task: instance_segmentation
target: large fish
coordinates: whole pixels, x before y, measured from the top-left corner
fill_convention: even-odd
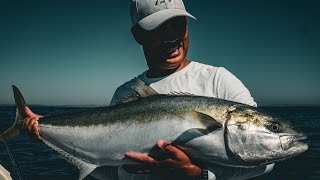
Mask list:
[[[128,97],[119,104],[114,106],[94,108],[77,112],[71,112],[45,117],[39,120],[40,135],[44,143],[60,153],[70,162],[77,166],[80,170],[80,180],[92,172],[95,168],[103,166],[117,166],[136,163],[123,156],[125,152],[148,153],[152,156],[157,157],[157,152],[153,148],[156,141],[160,139],[170,141],[175,145],[184,146],[183,150],[192,160],[206,164],[217,164],[235,167],[255,167],[269,164],[298,155],[307,150],[308,145],[299,141],[307,138],[304,135],[293,130],[291,125],[257,108],[238,103],[210,97],[195,96],[187,94],[159,95],[150,87],[138,81],[134,88],[138,94]],[[17,108],[15,124],[0,136],[0,140],[9,140],[20,134],[21,121],[27,116],[24,110],[26,104],[19,90],[13,85],[14,96]]]

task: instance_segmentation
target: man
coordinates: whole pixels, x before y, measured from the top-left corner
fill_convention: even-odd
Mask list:
[[[169,94],[175,92],[187,93],[197,95],[215,97],[248,104],[252,106],[257,106],[246,87],[233,75],[226,69],[207,65],[191,61],[186,58],[188,50],[189,44],[188,26],[186,17],[195,18],[185,10],[182,0],[133,0],[131,7],[131,19],[133,24],[131,31],[137,43],[142,46],[149,69],[136,78],[144,82],[150,86],[160,94]],[[271,171],[273,166],[254,168],[250,169],[234,168],[228,168],[216,165],[212,166],[196,164],[189,159],[179,147],[174,147],[168,142],[160,140],[155,145],[161,150],[167,154],[164,160],[158,161],[147,155],[141,154],[137,154],[129,152],[125,154],[128,158],[142,163],[142,166],[125,166],[118,169],[112,168],[99,168],[92,174],[96,177],[117,179],[184,179],[188,177],[198,179],[213,179],[217,178],[234,179],[232,178],[241,179],[253,177]],[[111,103],[112,106],[119,102],[125,97],[135,92],[132,88],[137,80],[133,79],[119,87],[114,94]],[[25,119],[24,123],[24,127],[35,134],[39,138],[37,123],[38,117],[37,115],[30,113],[30,117]]]
[[[131,7],[131,17],[133,25],[131,31],[136,41],[142,46],[149,69],[137,77],[137,78],[149,85],[160,94],[169,94],[173,92],[181,92],[204,96],[210,96],[239,102],[255,106],[256,104],[248,91],[242,83],[233,75],[225,69],[206,65],[195,62],[190,62],[186,57],[188,51],[189,43],[188,29],[186,17],[195,18],[185,10],[184,3],[180,0],[133,0]],[[171,159],[177,159],[169,165],[163,165],[150,157],[146,155],[131,154],[126,154],[127,157],[145,164],[150,164],[152,168],[139,168],[130,172],[139,173],[151,172],[161,167],[166,166],[170,169],[170,165],[180,171],[182,175],[191,176],[200,176],[203,171],[197,166],[191,163],[184,153],[178,149],[168,145],[170,142],[162,142],[156,144],[161,148],[169,146],[171,149],[166,151],[172,155]],[[214,177],[247,178],[259,175],[272,170],[272,164],[268,168],[264,167],[253,169],[225,168],[219,167],[206,167],[213,172],[209,172],[209,178],[214,180]],[[131,87],[134,86],[135,80],[131,80],[118,88],[115,93],[111,102],[112,106],[128,95],[135,92]],[[181,164],[183,160],[185,164]]]

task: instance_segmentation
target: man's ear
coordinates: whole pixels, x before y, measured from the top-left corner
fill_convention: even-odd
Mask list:
[[[136,25],[131,28],[131,32],[133,36],[138,44],[142,45],[143,34],[141,28],[138,26]]]

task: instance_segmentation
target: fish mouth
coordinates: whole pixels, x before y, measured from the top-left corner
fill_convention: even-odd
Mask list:
[[[304,152],[308,149],[308,144],[304,142],[307,138],[307,136],[303,135],[284,135],[279,137],[281,143],[281,147],[282,151],[278,152],[275,151],[274,154],[275,153],[272,157],[273,159],[264,160],[260,165],[265,165],[277,162],[282,161],[289,158],[296,156],[303,153]]]
[[[307,136],[303,135],[294,136],[292,135],[284,135],[279,137],[281,145],[282,150],[287,151],[292,151],[297,152],[295,151],[300,151],[304,152],[308,147],[307,143],[305,143],[305,140],[307,140]]]
[[[300,141],[301,142],[307,140],[307,136],[303,135],[304,136],[296,137],[296,141]]]
[[[307,136],[303,135],[304,136],[300,136],[286,135],[287,136],[283,136],[279,137],[281,144],[281,149],[284,151],[276,153],[278,157],[271,160],[266,160],[259,165],[266,165],[277,162],[285,160],[289,158],[291,158],[303,153],[304,152],[308,149],[308,144],[303,141],[307,140]]]

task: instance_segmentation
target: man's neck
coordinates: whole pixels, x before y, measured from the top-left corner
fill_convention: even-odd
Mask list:
[[[180,65],[178,68],[174,69],[150,69],[150,67],[146,74],[147,77],[150,78],[157,78],[167,76],[174,73],[179,71],[181,70],[190,64],[190,61],[186,59],[180,64]]]

